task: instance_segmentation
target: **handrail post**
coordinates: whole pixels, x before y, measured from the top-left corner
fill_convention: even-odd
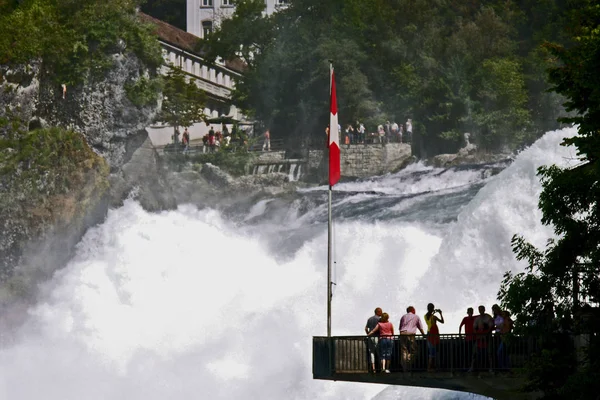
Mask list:
[[[454,351],[455,347],[453,342],[455,342],[453,335],[452,334],[450,345],[451,343],[450,350],[450,372],[451,376],[454,376],[454,366],[453,368],[454,362]]]

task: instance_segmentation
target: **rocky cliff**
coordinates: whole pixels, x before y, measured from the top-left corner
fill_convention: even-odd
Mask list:
[[[0,283],[0,299],[18,293],[22,299],[31,296],[35,282],[45,278],[70,258],[74,246],[88,227],[102,220],[109,205],[117,205],[137,186],[144,186],[144,180],[149,180],[151,189],[143,193],[142,201],[149,210],[175,206],[175,202],[159,190],[162,181],[154,150],[143,146],[147,138],[145,127],[149,125],[159,105],[135,106],[125,93],[127,84],[152,75],[138,58],[132,54],[116,53],[112,56],[114,66],[100,78],[86,77],[81,85],[65,88],[47,76],[40,61],[18,66],[0,65]]]

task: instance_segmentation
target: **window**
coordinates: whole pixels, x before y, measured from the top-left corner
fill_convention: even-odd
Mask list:
[[[222,6],[233,6],[233,0],[222,0]]]
[[[202,0],[202,7],[212,7],[213,5],[213,0]]]
[[[288,0],[276,0],[276,4],[280,5],[284,5],[288,4]]]
[[[207,37],[212,31],[213,27],[213,22],[209,20],[207,21],[203,21],[202,23],[202,27],[203,37]]]

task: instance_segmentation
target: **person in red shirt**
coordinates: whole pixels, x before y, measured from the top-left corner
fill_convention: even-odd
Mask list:
[[[474,325],[474,333],[476,345],[474,347],[473,355],[470,369],[466,372],[472,372],[475,366],[476,360],[479,359],[483,367],[487,364],[491,373],[492,371],[492,357],[491,346],[492,332],[495,326],[493,318],[485,312],[485,307],[481,304],[478,309],[480,314],[475,320]],[[485,361],[487,357],[487,363]]]
[[[382,370],[386,373],[390,373],[389,367],[390,368],[393,345],[394,328],[391,322],[389,322],[389,314],[384,312],[381,317],[380,321],[374,329],[368,332],[367,336],[370,336],[378,332],[380,336],[379,345],[380,354],[382,366]]]
[[[464,317],[459,327],[459,335],[461,335],[462,327],[465,326],[465,335],[464,348],[462,352],[465,360],[465,364],[470,363],[472,356],[473,349],[475,337],[474,334],[474,322],[477,317],[473,315],[474,309],[470,307],[467,310],[467,316]]]

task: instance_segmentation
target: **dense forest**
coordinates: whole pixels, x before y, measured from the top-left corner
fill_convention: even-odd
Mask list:
[[[561,101],[556,94],[548,91],[547,70],[551,56],[543,45],[546,41],[565,44],[564,29],[569,23],[568,2],[556,0],[501,1],[453,0],[375,0],[367,2],[356,0],[292,0],[287,7],[268,17],[263,14],[264,0],[239,0],[233,18],[225,21],[201,46],[211,59],[241,57],[249,65],[244,81],[238,84],[234,99],[248,114],[271,128],[274,136],[300,140],[309,136],[323,135],[328,114],[328,62],[332,60],[336,70],[340,121],[343,126],[361,120],[370,132],[387,120],[402,123],[412,117],[416,139],[422,142],[421,150],[429,154],[457,150],[462,144],[463,133],[467,131],[481,148],[495,151],[504,149],[513,150],[530,143],[546,131],[557,127]]]

